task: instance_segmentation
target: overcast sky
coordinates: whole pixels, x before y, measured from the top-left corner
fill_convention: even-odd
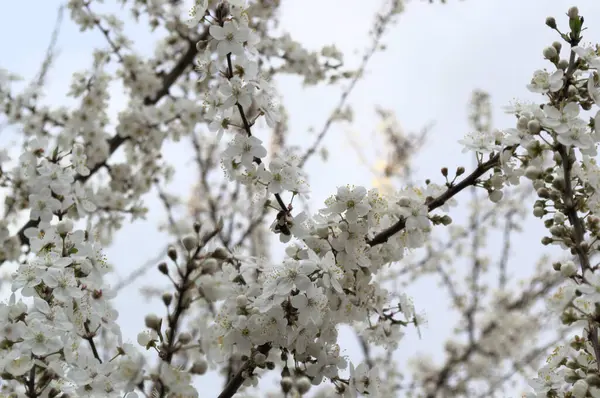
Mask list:
[[[573,3],[561,0],[451,0],[445,5],[412,0],[384,40],[387,50],[374,56],[368,67],[367,75],[357,86],[349,100],[357,113],[353,126],[333,126],[325,141],[331,156],[326,164],[315,158],[306,165],[312,189],[311,209],[318,209],[325,198],[335,192],[336,185],[353,184],[370,186],[373,175],[365,168],[360,166],[345,139],[345,129],[351,128],[367,143],[371,143],[376,120],[373,106],[378,105],[393,110],[406,131],[415,132],[431,122],[435,122],[427,147],[415,160],[418,181],[430,177],[438,180],[440,167],[447,165],[451,171],[460,165],[468,168],[472,163],[457,142],[469,130],[467,106],[473,89],[483,89],[491,94],[494,112],[494,126],[498,128],[514,127],[514,119],[500,110],[514,98],[540,100],[524,88],[535,70],[550,66],[541,56],[543,48],[559,38],[543,23],[547,16],[555,16],[560,26],[566,26],[565,12]],[[346,54],[349,65],[357,65],[360,55],[369,43],[367,33],[381,0],[283,0],[281,27],[312,50],[333,42]],[[37,72],[53,26],[59,0],[21,0],[6,2],[0,14],[0,66],[30,78]],[[320,128],[335,105],[341,91],[340,87],[303,88],[297,79],[285,77],[277,81],[290,115],[291,142],[298,143],[312,142],[308,133],[310,127]],[[47,100],[54,105],[68,103],[65,97],[72,72],[87,68],[91,64],[90,52],[94,47],[106,45],[97,33],[79,34],[77,26],[66,20],[59,38],[60,55],[50,76]],[[149,227],[164,219],[163,209],[154,197],[149,197],[150,213],[148,221],[125,226],[107,252],[110,261],[116,264],[122,276],[151,256],[147,248],[164,246],[164,235]],[[418,352],[429,352],[438,358],[447,330],[448,315],[440,303],[444,297],[435,287],[419,285],[410,290],[418,307],[428,313],[429,325],[420,341],[412,331],[400,345],[401,358]],[[139,286],[163,281],[157,272],[153,272],[117,299],[124,335],[133,339],[143,324],[144,308],[153,311],[152,305],[144,305],[136,290]],[[531,220],[512,251],[523,265],[524,273],[540,254],[527,248],[539,246],[542,230],[540,220]],[[584,41],[600,41],[600,2],[596,0],[580,0],[577,4],[589,27]],[[182,170],[193,170],[186,149],[179,144],[165,147],[167,157]],[[128,29],[138,51],[150,55],[153,45],[144,28]],[[182,172],[178,174],[169,191],[187,195],[195,174]],[[124,106],[124,97],[115,92],[110,105],[114,114]],[[342,344],[352,358],[357,356],[351,337],[345,335]],[[205,396],[215,396],[222,383],[207,382]],[[12,136],[2,133],[0,143],[5,146]]]

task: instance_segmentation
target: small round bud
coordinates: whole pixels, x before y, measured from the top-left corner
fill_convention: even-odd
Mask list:
[[[528,117],[522,116],[517,120],[517,127],[519,130],[523,130],[526,129],[528,124],[530,120]]]
[[[554,236],[556,236],[558,237],[562,235],[564,231],[564,229],[560,226],[551,226],[553,227],[549,228],[549,232]]]
[[[296,388],[301,395],[305,394],[309,391],[311,387],[311,383],[309,379],[306,377],[299,377],[301,378],[297,379],[295,384]]]
[[[499,203],[503,196],[503,192],[500,190],[493,190],[489,195],[489,199],[494,203]]]
[[[577,268],[575,265],[572,261],[567,261],[561,266],[560,270],[561,274],[566,277],[570,277],[576,274],[577,270]]]
[[[450,216],[446,215],[444,215],[441,219],[442,224],[445,226],[450,225],[452,222],[452,218]]]
[[[549,60],[553,60],[558,57],[558,53],[554,47],[552,46],[548,46],[550,47],[546,47],[543,51],[543,55],[545,58]]]
[[[574,6],[568,9],[567,15],[572,19],[580,17],[579,16],[579,11],[577,7],[575,6]]]
[[[580,379],[575,382],[573,386],[571,391],[573,398],[582,398],[586,397],[589,387],[588,383],[584,380]]]
[[[148,328],[154,330],[159,330],[161,326],[162,321],[159,317],[154,314],[149,314],[144,318],[145,326]]]
[[[547,17],[545,22],[547,26],[553,29],[555,29],[557,28],[556,21],[554,17]]]
[[[201,229],[201,224],[197,221],[196,220],[193,224],[193,228],[196,233],[199,233]]]
[[[226,249],[222,248],[218,248],[212,253],[212,257],[217,258],[215,259],[225,260],[229,258],[230,256]]]
[[[283,377],[280,382],[281,387],[284,394],[288,394],[291,390],[293,386],[293,380],[289,377]]]
[[[528,166],[525,171],[525,176],[530,179],[533,180],[537,179],[541,176],[542,172],[542,170],[535,166]]]
[[[545,215],[545,211],[544,208],[540,207],[534,207],[533,213],[535,217],[541,218],[542,217]]]
[[[150,332],[139,332],[137,336],[137,341],[140,346],[144,347],[148,347],[148,346],[152,341],[153,339]]]
[[[550,197],[550,193],[548,189],[544,187],[540,188],[536,191],[537,195],[541,198],[546,199]]]
[[[169,246],[167,252],[168,256],[172,261],[176,261],[177,259],[177,251],[175,247],[173,246]]]
[[[465,168],[461,166],[459,167],[458,167],[456,171],[456,175],[459,176],[463,174],[464,174],[465,170]]]
[[[267,361],[265,364],[267,369],[270,370],[274,370],[275,368],[275,363],[271,361]]]
[[[192,338],[191,334],[187,332],[184,332],[179,335],[179,341],[184,345],[189,343],[192,339]]]
[[[182,239],[182,243],[184,247],[187,251],[192,251],[197,249],[198,245],[198,238],[194,235],[187,235]]]
[[[546,246],[552,243],[553,241],[553,239],[549,237],[543,237],[541,241],[541,243],[545,246]]]
[[[449,176],[448,175],[448,168],[444,167],[441,170],[441,174],[445,177]]]
[[[539,134],[541,130],[541,126],[538,120],[532,119],[534,120],[530,120],[527,124],[527,128],[530,133],[534,135],[535,135]]]
[[[552,265],[552,266],[555,271],[560,271],[562,266],[563,265],[559,262],[554,262]]]
[[[558,68],[564,71],[565,70],[567,69],[569,65],[569,61],[565,59],[560,59],[557,65]]]
[[[167,292],[162,295],[162,300],[166,307],[167,305],[167,308],[171,304],[173,296],[172,294]]]
[[[244,307],[247,305],[248,301],[248,299],[246,295],[238,295],[236,299],[236,303],[238,307]]]
[[[561,53],[560,52],[562,48],[562,43],[558,41],[554,41],[552,44],[552,46],[556,49],[557,53]]]
[[[191,374],[201,375],[205,374],[208,368],[208,365],[206,360],[205,359],[201,359],[194,362],[190,370]]]
[[[167,275],[168,275],[168,268],[166,263],[165,262],[161,262],[158,266],[158,269],[162,274]]]
[[[203,272],[210,274],[212,274],[217,270],[218,266],[218,261],[213,258],[206,258],[202,263]]]
[[[60,221],[57,224],[56,228],[58,233],[63,236],[67,234],[73,230],[73,221],[70,219],[64,219]]]
[[[405,207],[409,207],[411,202],[409,198],[404,196],[400,198],[398,202],[397,202],[399,206]]]

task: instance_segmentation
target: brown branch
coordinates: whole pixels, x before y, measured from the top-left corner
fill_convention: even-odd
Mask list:
[[[450,186],[445,192],[436,198],[428,202],[428,211],[431,211],[441,206],[454,196],[466,188],[477,183],[479,178],[488,171],[499,164],[500,154],[499,152],[488,161],[479,165],[471,174],[455,185]],[[387,242],[388,239],[405,228],[406,218],[402,218],[387,229],[374,236],[373,239],[367,240],[367,243],[371,246],[375,246]],[[503,150],[513,150],[517,147],[513,146]]]

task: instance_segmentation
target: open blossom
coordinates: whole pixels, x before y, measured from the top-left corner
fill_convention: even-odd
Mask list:
[[[244,48],[242,44],[248,39],[250,31],[247,26],[239,26],[236,21],[226,21],[222,27],[217,25],[211,25],[209,29],[211,36],[218,41],[217,50],[220,57],[223,57],[230,53],[240,56],[244,55]]]
[[[563,87],[563,80],[564,74],[563,70],[559,69],[551,74],[544,70],[539,70],[535,71],[531,83],[526,86],[531,91],[536,93],[540,93],[555,92],[559,90]]]
[[[253,164],[254,158],[262,158],[267,155],[267,151],[262,145],[262,141],[254,136],[246,136],[241,134],[237,134],[232,142],[223,153],[223,157],[226,159],[239,159],[242,165],[249,167]]]

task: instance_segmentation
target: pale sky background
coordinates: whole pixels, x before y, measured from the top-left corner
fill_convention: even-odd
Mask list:
[[[377,121],[374,111],[375,104],[393,110],[406,131],[415,132],[431,122],[435,122],[426,149],[415,158],[416,177],[420,182],[429,177],[440,183],[439,169],[446,165],[452,172],[459,164],[470,170],[471,158],[461,153],[461,147],[457,142],[469,129],[467,108],[473,89],[483,89],[491,94],[495,128],[514,127],[514,117],[502,113],[501,108],[515,98],[540,100],[525,89],[534,71],[551,65],[541,57],[542,49],[559,38],[543,22],[551,14],[566,31],[567,20],[564,15],[569,6],[577,4],[589,27],[584,36],[585,41],[600,41],[600,2],[596,0],[581,0],[575,3],[562,0],[451,0],[445,5],[412,0],[383,41],[388,47],[386,51],[375,55],[367,68],[367,75],[356,87],[349,100],[355,110],[355,121],[351,127],[368,143]],[[357,65],[360,55],[369,43],[367,33],[381,0],[282,0],[281,28],[312,50],[333,42],[346,54],[347,65]],[[0,65],[29,79],[37,72],[52,30],[59,0],[4,0],[0,17]],[[311,210],[318,209],[326,197],[335,192],[335,187],[344,184],[371,185],[372,175],[356,161],[355,154],[345,140],[347,126],[338,125],[331,129],[325,141],[330,153],[330,160],[323,164],[316,155],[306,166],[312,189]],[[310,126],[319,130],[338,100],[341,87],[302,88],[297,78],[284,77],[277,81],[290,115],[291,142],[309,144],[314,139],[307,133]],[[150,208],[148,220],[125,226],[106,253],[122,276],[152,257],[165,245],[165,237],[152,227],[164,219],[164,212],[155,195],[149,195],[147,203]],[[90,50],[106,43],[97,31],[80,34],[65,12],[65,20],[59,39],[60,55],[50,75],[46,101],[52,105],[67,104],[65,97],[72,72],[87,68],[91,63]],[[426,312],[429,322],[420,341],[412,329],[400,344],[398,358],[407,358],[418,352],[428,353],[441,360],[442,344],[448,333],[447,323],[455,319],[445,310],[445,295],[433,284],[420,284],[409,289],[418,309]],[[154,310],[162,316],[163,307],[157,303],[144,303],[137,290],[140,286],[155,283],[165,285],[157,271],[152,271],[118,297],[116,303],[125,337],[133,340],[142,327],[145,314]],[[543,232],[540,220],[529,219],[525,232],[513,246],[512,252],[523,266],[524,276],[542,251],[539,242]],[[166,145],[164,155],[182,170],[193,170],[189,150],[180,145]],[[144,27],[127,28],[138,52],[149,55],[154,47]],[[195,174],[179,171],[168,192],[187,195]],[[361,357],[352,336],[344,334],[340,345],[351,358]],[[216,396],[223,384],[204,377],[201,381],[206,397]],[[125,104],[122,95],[115,93],[110,107],[114,114]],[[4,131],[0,138],[0,145],[7,145],[12,136]],[[451,213],[456,220],[466,213]],[[274,251],[280,253],[283,247],[274,247]]]

